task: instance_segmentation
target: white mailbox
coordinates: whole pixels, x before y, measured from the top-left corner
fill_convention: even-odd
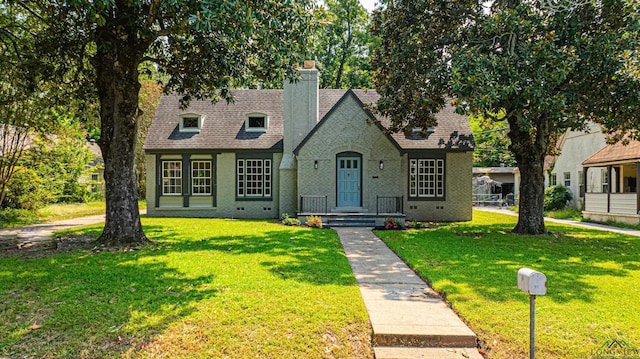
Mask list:
[[[531,295],[546,295],[546,277],[543,273],[527,268],[522,268],[518,270],[517,279],[517,284],[519,289]]]

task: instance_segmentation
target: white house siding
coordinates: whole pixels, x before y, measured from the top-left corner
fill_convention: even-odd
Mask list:
[[[586,193],[585,207],[585,211],[592,212],[602,212],[607,213],[607,193]]]
[[[402,196],[401,158],[398,150],[393,144],[376,125],[368,123],[368,116],[352,96],[347,96],[329,115],[308,140],[299,150],[297,157],[298,176],[297,181],[298,193],[303,196],[315,195],[320,196],[327,196],[328,207],[329,211],[335,208],[337,203],[336,195],[337,155],[344,152],[354,152],[361,155],[362,161],[361,175],[362,183],[361,189],[363,210],[374,213],[376,209],[376,196]],[[381,160],[384,164],[384,170],[378,167]],[[318,168],[313,168],[317,160]]]
[[[272,163],[272,200],[236,200],[236,154],[231,152],[217,154],[215,161],[215,185],[216,191],[214,195],[216,203],[216,207],[207,206],[205,197],[191,196],[189,200],[190,207],[183,207],[183,196],[160,196],[160,202],[156,204],[156,194],[157,186],[155,185],[156,161],[158,155],[152,154],[146,156],[147,173],[152,175],[147,175],[147,212],[149,216],[196,217],[252,218],[277,218],[279,214],[279,173],[278,169],[282,158],[282,153],[274,153]]]
[[[636,193],[612,193],[610,201],[610,213],[629,214],[637,214],[636,205],[637,207],[637,197]]]
[[[556,175],[557,185],[564,185],[564,172],[570,173],[571,184],[568,187],[573,195],[574,199],[571,203],[572,208],[580,208],[583,204],[579,197],[580,193],[579,186],[579,173],[583,172],[582,162],[594,154],[606,145],[605,138],[598,125],[591,123],[586,132],[574,131],[570,131],[567,136],[551,172]],[[545,173],[545,185],[549,187],[549,178],[548,173]]]
[[[441,221],[447,222],[454,221],[467,221],[472,219],[472,207],[470,204],[472,196],[472,182],[469,176],[472,168],[473,160],[473,154],[470,150],[466,152],[447,152],[445,159],[445,178],[446,184],[444,201],[414,200],[405,202],[406,219],[411,220],[418,220]],[[408,171],[408,156],[404,156],[402,167],[403,178],[405,198],[408,191],[408,183],[407,179]]]

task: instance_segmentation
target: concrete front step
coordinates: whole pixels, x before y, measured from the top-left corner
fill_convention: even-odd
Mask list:
[[[405,215],[400,213],[381,214],[367,213],[337,213],[333,212],[329,213],[298,213],[298,219],[304,224],[308,215],[320,216],[323,222],[326,227],[334,228],[357,227],[381,227],[384,225],[385,219],[390,217],[400,223],[404,223],[405,219]]]
[[[326,220],[327,227],[333,228],[334,227],[376,227],[376,218],[360,217],[351,218],[349,217],[331,217]]]
[[[424,284],[420,285],[407,283],[401,284],[380,284],[368,283],[360,287],[363,299],[368,309],[373,331],[374,344],[380,346],[460,348],[475,348],[477,344],[475,335],[434,291]]]
[[[474,348],[419,348],[397,347],[374,347],[375,359],[483,359],[483,356]]]

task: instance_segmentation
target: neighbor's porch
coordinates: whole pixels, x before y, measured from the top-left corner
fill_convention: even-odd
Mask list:
[[[584,167],[584,186],[585,190],[583,217],[596,222],[607,222],[611,221],[632,224],[640,224],[640,180],[640,161],[630,161]]]

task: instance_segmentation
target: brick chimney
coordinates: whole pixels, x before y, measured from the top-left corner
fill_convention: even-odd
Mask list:
[[[293,151],[313,128],[319,120],[319,73],[315,66],[315,61],[304,61],[303,66],[298,68],[300,77],[295,81],[284,80],[284,113],[283,154],[279,169],[279,213],[292,213],[297,211],[297,160]]]
[[[315,61],[310,61],[306,60],[302,67],[297,68],[300,75],[300,77],[296,83],[285,79],[284,88],[284,137],[283,142],[284,150],[284,154],[290,154],[311,130],[319,120],[318,107],[319,101],[318,97],[319,91],[319,72],[315,66]]]

